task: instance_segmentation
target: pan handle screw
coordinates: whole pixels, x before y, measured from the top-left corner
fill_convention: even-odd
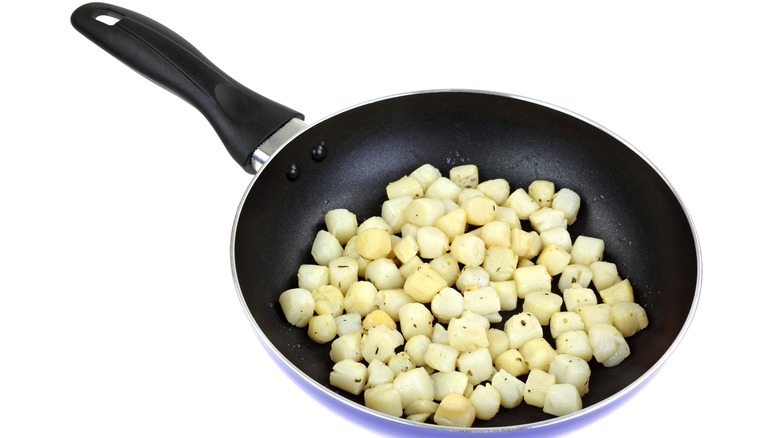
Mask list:
[[[322,142],[321,142],[312,149],[311,155],[313,160],[318,162],[323,161],[326,155],[326,149],[324,141]]]
[[[286,176],[289,181],[293,181],[297,180],[300,175],[300,169],[298,165],[294,163],[292,163],[287,167],[286,172]]]

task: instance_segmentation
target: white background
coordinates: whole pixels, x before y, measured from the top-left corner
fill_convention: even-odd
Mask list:
[[[69,17],[79,1],[13,2],[2,10],[2,127],[0,137],[0,436],[161,437],[258,437],[269,426],[287,426],[294,436],[325,431],[327,436],[373,436],[375,432],[331,413],[291,383],[258,342],[235,293],[229,262],[229,238],[236,207],[251,178],[227,156],[214,132],[197,111],[119,63],[71,28]],[[579,437],[629,435],[640,437],[715,432],[749,434],[768,424],[775,410],[763,396],[777,397],[774,308],[777,292],[775,213],[778,133],[777,15],[767,2],[675,1],[452,2],[234,1],[204,2],[128,0],[119,4],[154,18],[184,36],[224,70],[250,88],[304,113],[312,123],[351,105],[391,94],[434,88],[484,89],[530,97],[566,108],[608,127],[644,153],[667,176],[693,218],[702,247],[704,275],[699,306],[690,330],[663,369],[642,391],[606,418],[578,430]]]

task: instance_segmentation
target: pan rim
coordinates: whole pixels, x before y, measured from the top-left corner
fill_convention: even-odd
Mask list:
[[[469,89],[446,88],[421,90],[393,94],[356,104],[331,114],[313,123],[284,142],[269,158],[267,163],[253,176],[238,205],[231,232],[230,249],[230,259],[234,285],[241,305],[256,335],[277,361],[277,365],[285,364],[286,370],[306,382],[320,394],[372,417],[381,419],[418,430],[476,433],[497,432],[514,432],[522,430],[545,428],[590,416],[602,411],[610,405],[618,405],[617,401],[626,401],[635,393],[638,388],[648,382],[662,368],[679,345],[690,328],[700,300],[702,282],[703,266],[700,241],[690,212],[670,181],[648,157],[626,140],[607,128],[579,114],[565,108],[536,99],[503,92]],[[238,279],[235,251],[237,231],[244,205],[257,180],[262,172],[278,153],[298,136],[313,126],[323,123],[339,115],[360,107],[387,100],[416,95],[437,93],[473,93],[520,100],[549,108],[580,120],[602,131],[615,139],[635,153],[660,177],[671,191],[685,216],[692,235],[696,258],[696,281],[693,299],[687,316],[678,334],[662,356],[645,372],[630,384],[607,398],[574,413],[546,420],[509,426],[502,426],[466,428],[443,426],[427,423],[421,423],[388,415],[368,408],[361,404],[343,397],[331,389],[321,384],[299,369],[276,348],[258,325],[247,304]]]

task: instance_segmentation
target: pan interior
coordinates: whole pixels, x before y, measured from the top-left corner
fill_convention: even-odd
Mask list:
[[[559,188],[567,187],[581,195],[582,203],[577,222],[569,228],[573,238],[582,234],[605,239],[605,260],[616,263],[622,278],[630,279],[637,301],[646,309],[651,326],[628,339],[632,354],[619,367],[607,368],[591,362],[590,392],[582,398],[585,407],[601,402],[640,379],[663,357],[682,331],[694,304],[699,273],[695,238],[684,209],[668,184],[648,162],[623,142],[589,122],[544,105],[512,97],[482,93],[453,91],[412,94],[381,100],[347,110],[310,127],[279,152],[255,179],[242,204],[234,232],[234,264],[238,285],[250,313],[269,342],[297,368],[327,388],[330,369],[329,345],[317,345],[308,338],[305,330],[288,325],[276,300],[281,292],[297,285],[296,272],[301,263],[314,263],[309,251],[316,232],[324,228],[324,213],[335,208],[347,208],[361,220],[380,215],[380,204],[386,199],[385,185],[429,162],[447,175],[451,167],[466,163],[478,165],[481,179],[505,178],[512,188],[526,188],[535,179],[551,180]],[[513,426],[551,419],[539,409],[524,404],[514,410],[502,409],[492,421],[476,421],[475,427]],[[291,181],[285,176],[288,165],[294,163],[301,169],[298,179]],[[312,148],[324,144],[327,154],[322,161],[312,160]],[[362,397],[343,395],[362,404]]]

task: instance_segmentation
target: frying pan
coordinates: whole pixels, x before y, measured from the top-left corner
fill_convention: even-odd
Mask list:
[[[362,400],[328,385],[330,369],[329,346],[310,342],[305,331],[286,322],[277,300],[281,292],[296,285],[297,266],[313,262],[310,250],[316,232],[324,228],[324,213],[334,208],[345,208],[355,213],[359,221],[379,215],[387,184],[428,162],[445,173],[453,166],[471,162],[479,167],[480,179],[505,178],[513,188],[526,187],[535,179],[546,179],[579,193],[583,202],[577,221],[569,228],[572,235],[596,236],[605,240],[604,259],[617,263],[621,276],[631,280],[636,300],[646,309],[651,325],[628,339],[632,354],[616,368],[606,368],[593,361],[589,393],[583,397],[583,411],[556,418],[528,405],[502,410],[490,421],[476,421],[472,430],[505,433],[552,430],[591,421],[620,404],[653,376],[679,343],[690,324],[699,298],[701,279],[700,250],[695,230],[684,206],[667,180],[641,153],[614,134],[583,117],[542,102],[500,93],[466,90],[432,90],[386,97],[351,107],[311,125],[304,124],[302,114],[259,95],[231,79],[185,40],[159,23],[127,9],[101,3],[90,3],[75,9],[70,22],[83,35],[144,76],[195,106],[209,121],[238,165],[254,176],[238,208],[231,239],[231,259],[235,285],[252,326],[272,356],[296,383],[301,384],[315,397],[348,417],[400,432],[452,432],[450,428],[389,417],[362,407]]]

